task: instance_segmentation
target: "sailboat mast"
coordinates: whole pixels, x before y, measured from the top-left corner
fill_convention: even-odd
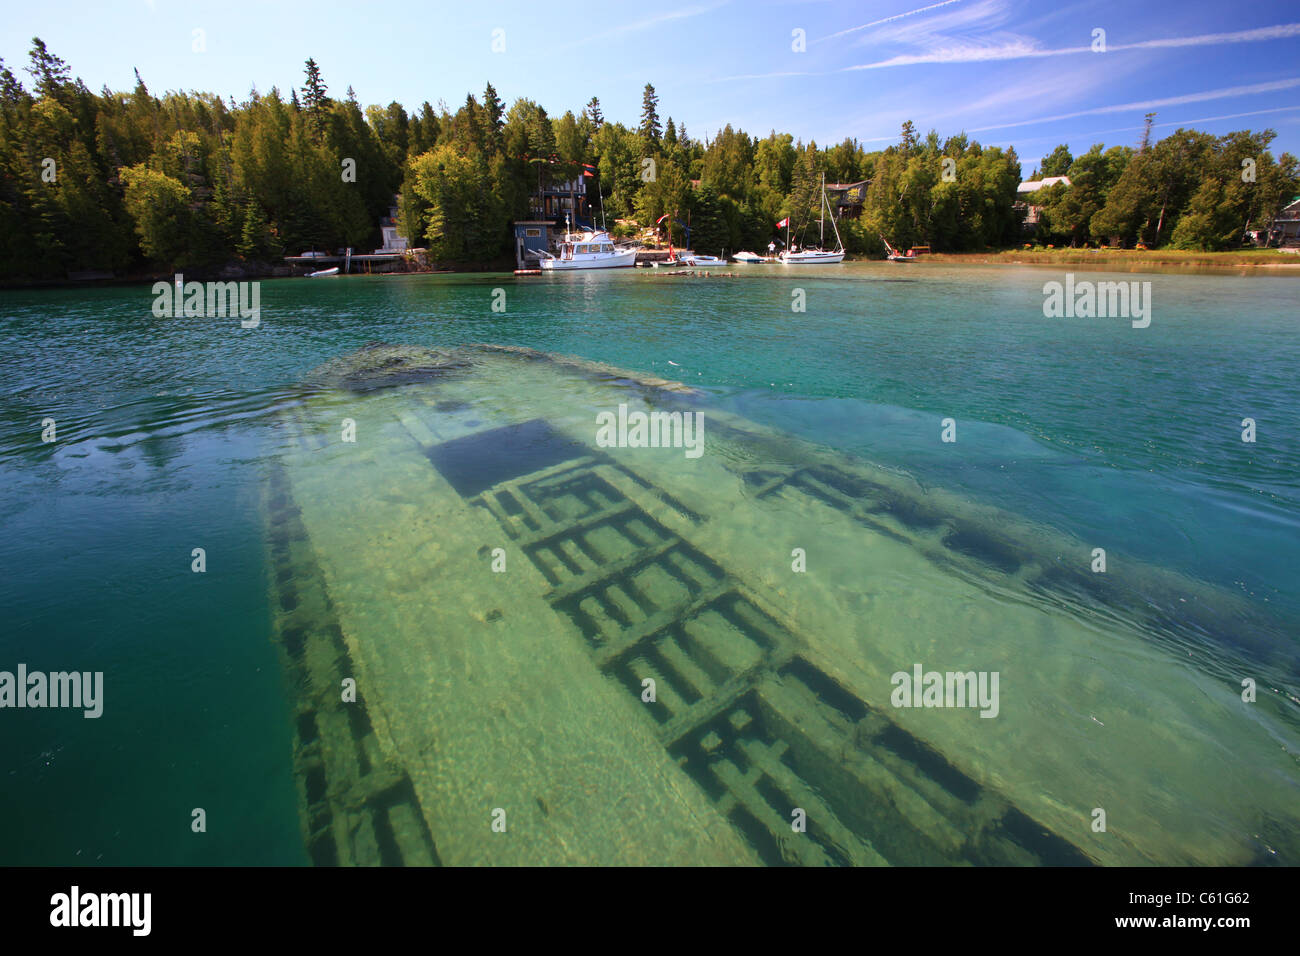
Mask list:
[[[840,252],[844,251],[842,240],[838,232],[838,228],[836,222],[836,217],[833,209],[831,212],[831,219],[833,228],[837,241],[837,247],[836,251]],[[823,198],[829,207],[829,202],[823,189]]]
[[[826,201],[826,197],[824,181],[824,171],[821,176],[821,194],[819,206],[819,249],[824,245],[824,216]]]

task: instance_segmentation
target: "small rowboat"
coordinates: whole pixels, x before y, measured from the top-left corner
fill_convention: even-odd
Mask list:
[[[882,235],[881,237],[887,249],[887,260],[895,262],[915,262],[918,258],[913,250],[909,249],[908,253],[904,254],[890,244]]]
[[[335,276],[339,274],[339,267],[334,267],[329,269],[315,271],[308,274],[308,278]]]

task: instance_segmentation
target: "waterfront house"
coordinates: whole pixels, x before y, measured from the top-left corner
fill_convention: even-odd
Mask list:
[[[1268,242],[1285,248],[1300,246],[1300,196],[1297,196],[1285,207],[1278,214],[1272,221],[1269,231]]]
[[[530,196],[530,215],[537,220],[545,220],[563,227],[567,216],[574,227],[588,229],[593,227],[592,210],[598,208],[599,200],[595,193],[595,186],[590,186],[592,194],[588,195],[589,183],[594,183],[596,179],[579,176],[571,180],[548,184]]]
[[[399,235],[398,230],[399,203],[400,197],[395,195],[387,216],[380,219],[380,229],[383,243],[381,247],[375,251],[375,255],[388,255],[405,253],[409,244],[408,239]]]
[[[1017,200],[1014,205],[1015,209],[1023,213],[1022,230],[1027,233],[1035,232],[1041,219],[1042,206],[1032,202],[1033,194],[1042,189],[1059,184],[1070,186],[1071,182],[1068,176],[1054,176],[1038,180],[1022,181],[1019,185],[1017,191]]]
[[[834,215],[837,219],[858,219],[862,212],[869,180],[851,183],[825,183],[825,189],[827,197]]]

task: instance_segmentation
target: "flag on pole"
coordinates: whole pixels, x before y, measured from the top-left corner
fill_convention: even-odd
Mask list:
[[[669,218],[670,214],[665,214],[656,220],[656,224],[662,224],[665,220]]]
[[[583,176],[590,178],[595,177],[597,173],[597,167],[592,164],[583,164]]]
[[[776,223],[776,228],[779,229],[786,228],[789,223],[789,217],[787,217],[782,220]]]

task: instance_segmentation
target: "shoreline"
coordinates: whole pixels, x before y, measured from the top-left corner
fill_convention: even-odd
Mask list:
[[[922,260],[954,265],[1078,266],[1110,269],[1114,271],[1157,271],[1170,269],[1192,273],[1216,273],[1245,270],[1283,273],[1300,268],[1300,255],[1293,255],[1273,250],[1257,250],[1222,252],[1184,252],[1179,250],[1061,249],[1052,250],[1040,248],[978,252],[924,254]]]
[[[914,264],[931,263],[955,266],[1002,266],[1079,267],[1110,271],[1204,274],[1300,273],[1300,257],[1273,250],[1256,250],[1221,252],[1184,252],[1179,250],[1055,249],[995,249],[977,252],[924,253]],[[30,290],[87,289],[151,284],[172,279],[175,272],[76,279],[35,279],[0,281],[0,292]],[[238,281],[308,277],[302,273],[267,264],[232,263],[222,267],[196,268],[186,276],[200,281]],[[385,276],[507,274],[512,270],[498,263],[480,265],[396,270],[382,273],[352,273],[356,276]],[[886,263],[886,258],[845,258],[845,264]]]

